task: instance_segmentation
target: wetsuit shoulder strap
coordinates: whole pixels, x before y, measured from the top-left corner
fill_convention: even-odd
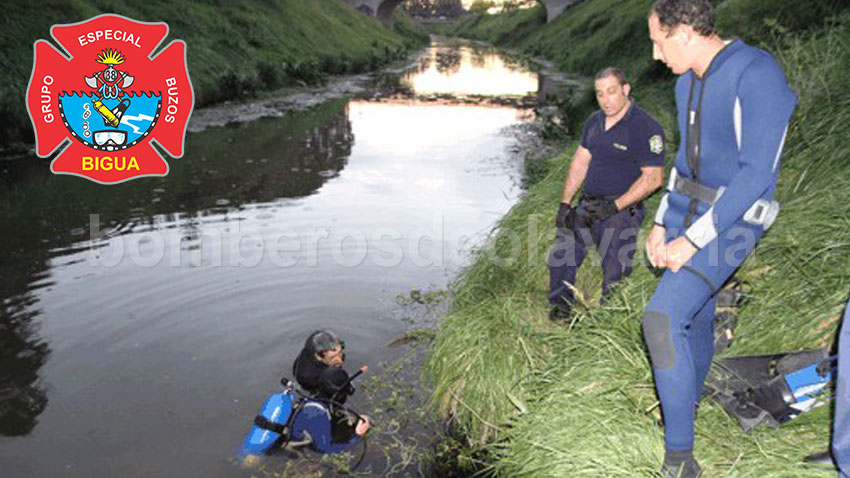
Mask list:
[[[297,414],[303,407],[305,400],[299,397],[294,400],[292,406],[291,412],[286,424],[290,429],[294,421]]]
[[[262,429],[267,430],[283,435],[287,433],[288,429],[288,423],[284,424],[276,423],[269,420],[265,417],[259,414],[255,416],[254,423],[257,426]]]

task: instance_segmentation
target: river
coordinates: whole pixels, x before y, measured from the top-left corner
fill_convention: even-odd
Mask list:
[[[413,291],[445,288],[521,194],[522,160],[516,153],[518,126],[533,119],[532,102],[541,85],[540,76],[518,62],[491,49],[437,42],[425,50],[412,66],[401,73],[391,95],[373,90],[351,97],[332,99],[312,108],[207,129],[187,136],[184,158],[170,160],[170,174],[105,187],[76,177],[51,175],[48,161],[34,157],[0,161],[0,298],[0,460],[4,476],[17,477],[233,477],[250,476],[234,464],[234,456],[264,397],[277,388],[310,332],[327,327],[345,338],[348,369],[369,363],[378,374],[379,364],[400,354],[386,345],[412,327],[397,298]]]

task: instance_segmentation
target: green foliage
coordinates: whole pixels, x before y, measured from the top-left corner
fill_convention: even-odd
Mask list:
[[[543,56],[555,62],[563,70],[590,77],[597,71],[608,66],[619,66],[625,69],[628,77],[633,82],[638,81],[652,71],[651,46],[648,36],[646,16],[653,0],[636,0],[625,2],[610,0],[596,0],[579,4],[569,9],[549,24],[523,39],[519,46],[530,54]]]
[[[727,0],[717,7],[717,25],[719,33],[728,37],[739,37],[751,43],[756,44],[767,41],[772,41],[777,33],[783,34],[801,32],[821,27],[840,10],[848,7],[847,2],[840,0],[820,0],[812,2],[803,2],[795,0],[775,0],[768,2],[757,0]]]
[[[427,42],[429,38],[428,32],[427,32],[410,18],[401,8],[397,8],[393,16],[393,30],[395,31],[410,42],[416,40],[423,43]]]
[[[475,0],[469,8],[469,12],[480,15],[485,13],[491,8],[495,6],[495,3],[491,0]]]
[[[647,14],[654,0],[594,0],[582,2],[571,7],[549,24],[545,24],[546,14],[542,6],[532,9],[509,14],[489,15],[468,15],[449,34],[492,42],[498,45],[519,49],[532,56],[542,56],[557,63],[562,70],[590,77],[598,70],[613,65],[623,67],[632,81],[651,81],[672,77],[664,66],[652,60],[651,44],[648,37]],[[822,27],[836,13],[850,6],[842,0],[826,0],[815,2],[803,2],[796,0],[779,0],[768,2],[760,0],[726,0],[718,3],[717,12],[718,31],[724,36],[737,36],[757,45],[772,44],[783,35]]]
[[[553,161],[549,175],[532,187],[500,224],[498,230],[455,286],[455,304],[434,338],[424,371],[435,382],[434,407],[451,416],[475,445],[465,452],[478,461],[481,474],[496,476],[558,477],[565,476],[654,476],[663,452],[663,429],[657,427],[658,405],[640,328],[642,313],[658,279],[644,266],[620,285],[604,307],[596,306],[601,278],[597,267],[582,267],[577,283],[580,304],[573,324],[555,325],[548,322],[546,255],[554,233],[551,226],[571,150]],[[736,276],[752,283],[754,300],[739,312],[739,325],[731,354],[771,353],[832,344],[850,283],[850,270],[846,267],[850,244],[850,212],[841,206],[850,202],[850,147],[838,131],[850,118],[850,83],[841,80],[850,68],[850,12],[812,25],[787,26],[779,35],[776,22],[762,41],[780,60],[800,102],[790,125],[777,194],[783,205],[778,221]],[[606,63],[625,64],[640,79],[634,92],[643,106],[659,119],[667,132],[674,132],[674,109],[670,76],[655,73],[647,60],[632,57],[640,49],[649,58],[645,22],[649,1],[617,2],[617,13],[613,2],[598,0],[584,3],[522,42],[537,47],[548,57],[588,75]],[[777,429],[761,429],[747,436],[715,403],[705,402],[697,419],[697,454],[708,476],[775,478],[797,476],[832,476],[802,467],[801,456],[827,449],[831,420],[829,407],[821,407]],[[764,16],[736,19],[739,24],[762,24]],[[595,32],[579,24],[598,20]],[[639,241],[641,246],[650,224],[646,224]],[[721,8],[721,21],[733,12]],[[657,206],[658,194],[650,202],[651,212]]]
[[[403,55],[405,51],[427,41],[427,35],[402,13],[395,14],[396,24],[393,29],[386,28],[377,20],[358,13],[337,0],[290,0],[226,2],[211,0],[192,2],[97,0],[52,1],[36,6],[22,0],[4,2],[4,13],[0,20],[1,39],[0,44],[0,117],[4,122],[1,141],[32,141],[32,129],[24,103],[25,90],[33,65],[33,41],[50,38],[49,28],[54,24],[75,23],[103,13],[115,13],[142,21],[167,23],[170,31],[165,43],[178,39],[186,40],[189,71],[194,88],[196,107],[288,86],[321,83],[329,75],[363,71],[377,67]]]
[[[540,28],[546,21],[546,12],[542,5],[538,5],[533,8],[518,10],[497,14],[471,13],[461,18],[457,25],[448,31],[448,35],[465,37],[490,42],[502,46],[516,46],[519,41]]]
[[[552,22],[546,25],[546,13],[542,4],[530,9],[496,15],[470,15],[462,20],[452,34],[493,42],[502,46],[518,48],[531,55],[544,57],[557,63],[562,70],[589,76],[608,65],[621,65],[632,77],[632,71],[641,74],[652,68],[650,43],[646,29],[646,14],[653,0],[637,0],[626,2],[615,0],[596,0],[584,2],[569,8]]]

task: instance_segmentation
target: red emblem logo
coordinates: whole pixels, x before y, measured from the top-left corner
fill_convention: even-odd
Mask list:
[[[35,61],[27,92],[27,108],[35,129],[37,156],[47,157],[63,148],[51,165],[53,173],[77,175],[102,183],[111,184],[145,176],[165,176],[169,165],[150,143],[154,142],[177,159],[183,156],[186,126],[193,107],[193,92],[186,65],[186,44],[178,39],[154,55],[154,51],[168,34],[168,24],[139,22],[117,15],[105,14],[77,24],[53,25],[51,35],[67,53],[67,57],[47,41],[40,40],[34,43]]]

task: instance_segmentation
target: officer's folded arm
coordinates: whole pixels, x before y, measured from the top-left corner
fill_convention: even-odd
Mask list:
[[[646,166],[641,168],[641,175],[629,188],[626,192],[614,201],[618,210],[622,210],[639,202],[650,195],[662,186],[664,178],[663,167],[657,166]]]

